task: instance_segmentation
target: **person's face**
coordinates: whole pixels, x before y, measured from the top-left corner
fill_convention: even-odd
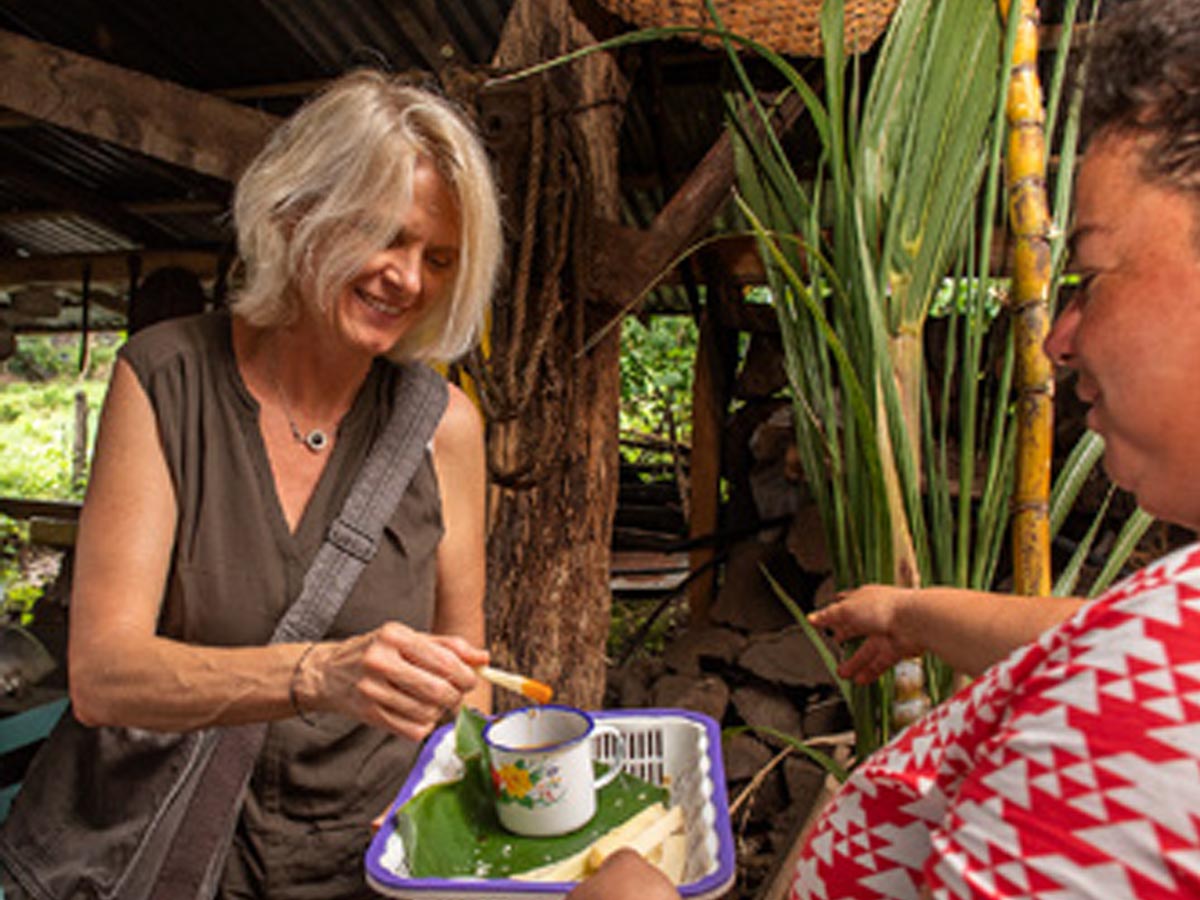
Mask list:
[[[335,329],[345,341],[373,356],[386,353],[417,323],[433,304],[447,302],[458,270],[461,236],[461,219],[456,199],[450,187],[431,163],[420,161],[414,173],[412,203],[400,222],[399,230],[389,247],[371,255],[361,270],[340,292],[333,306]]]
[[[1143,153],[1135,138],[1115,135],[1103,137],[1086,152],[1077,180],[1072,269],[1081,275],[1081,290],[1060,315],[1046,341],[1046,351],[1055,362],[1076,371],[1076,395],[1090,407],[1086,424],[1105,439],[1105,468],[1116,483],[1134,493],[1143,509],[1163,519],[1200,528],[1200,295],[1200,237],[1193,197],[1146,180],[1138,173]]]

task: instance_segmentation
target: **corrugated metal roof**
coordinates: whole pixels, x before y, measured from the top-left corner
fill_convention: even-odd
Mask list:
[[[54,0],[0,0],[0,28],[192,89],[211,92],[276,115],[286,115],[319,84],[358,64],[376,65],[400,72],[486,65],[493,56],[513,0]],[[68,254],[125,253],[143,246],[217,256],[231,237],[223,215],[231,192],[228,184],[124,149],[0,110],[0,261]],[[644,227],[721,132],[723,109],[717,86],[721,67],[719,54],[674,40],[623,51],[635,78],[621,139],[622,213],[627,224]],[[668,290],[664,297],[677,304],[679,290]],[[7,301],[0,283],[0,315]]]
[[[320,83],[360,64],[397,72],[442,70],[446,65],[479,66],[491,59],[512,0],[478,0],[450,4],[427,0],[58,0],[53,3],[0,0],[0,28],[192,89],[212,92],[276,115],[287,115]],[[148,246],[220,252],[232,239],[226,216],[230,185],[78,134],[0,111],[0,260],[77,255],[80,280],[83,255],[120,254]],[[66,289],[67,310],[47,326],[58,327],[79,317],[71,307],[79,291]],[[0,315],[8,296],[0,289]]]
[[[0,221],[0,234],[16,245],[35,255],[100,253],[125,251],[136,249],[137,245],[124,236],[80,216],[68,214],[48,214],[37,218],[19,219]]]
[[[441,3],[436,0],[217,0],[61,0],[55,3],[0,0],[0,26],[43,42],[191,88],[214,93],[280,116],[288,114],[315,86],[355,65],[372,65],[399,72],[486,65],[494,54],[512,0]],[[0,254],[34,257],[123,252],[149,246],[220,250],[231,238],[224,216],[230,185],[55,127],[0,114]],[[663,84],[656,81],[653,113],[642,113],[636,96],[623,140],[622,163],[631,173],[625,201],[628,224],[647,225],[665,197],[659,181],[666,160],[671,172],[686,173],[720,130],[720,113],[711,90],[704,84]],[[664,54],[697,55],[693,48],[642,52],[659,66]],[[689,112],[666,121],[659,113],[664,102]],[[64,202],[63,191],[75,191],[72,204]]]

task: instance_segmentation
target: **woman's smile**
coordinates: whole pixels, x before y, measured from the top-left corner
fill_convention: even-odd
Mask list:
[[[398,316],[414,308],[417,304],[417,298],[411,297],[401,300],[390,300],[361,288],[355,288],[354,293],[364,304],[373,310],[382,314],[392,316]]]
[[[362,269],[343,289],[334,309],[335,327],[348,343],[371,355],[385,354],[419,323],[420,319],[434,304],[446,300],[453,288],[461,242],[461,218],[452,189],[431,163],[421,161],[414,170],[412,203],[400,220],[396,238],[387,246],[371,254]]]

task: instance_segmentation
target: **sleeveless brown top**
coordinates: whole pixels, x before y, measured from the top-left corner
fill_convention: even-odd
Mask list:
[[[299,595],[304,575],[392,408],[396,368],[378,359],[339,429],[326,466],[294,534],[289,531],[276,492],[258,422],[258,405],[241,379],[233,353],[229,317],[209,315],[162,323],[137,334],[120,351],[143,385],[153,407],[178,506],[175,548],[159,625],[160,634],[191,643],[228,646],[265,644],[286,607]],[[336,714],[317,714],[314,727],[294,719],[272,723],[253,777],[226,873],[224,895],[292,898],[353,896],[362,889],[362,855],[370,839],[370,823],[396,795],[416,753],[414,744]],[[436,548],[443,532],[440,497],[429,453],[387,526],[379,553],[364,571],[329,630],[331,640],[362,633],[393,619],[423,631],[433,625]]]

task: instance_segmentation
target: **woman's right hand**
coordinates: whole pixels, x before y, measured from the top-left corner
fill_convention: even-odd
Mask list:
[[[869,684],[902,659],[918,655],[924,648],[903,631],[900,613],[903,604],[911,600],[915,592],[911,589],[882,585],[868,585],[840,594],[832,604],[808,616],[809,622],[819,629],[827,629],[838,642],[860,638],[866,638],[849,658],[840,663],[837,674],[860,684]]]
[[[302,661],[293,681],[296,702],[303,711],[338,711],[415,741],[423,740],[441,720],[445,712],[457,709],[465,694],[477,685],[476,667],[488,663],[488,654],[459,637],[422,633],[396,622],[389,622],[369,633],[342,641],[317,644]]]

